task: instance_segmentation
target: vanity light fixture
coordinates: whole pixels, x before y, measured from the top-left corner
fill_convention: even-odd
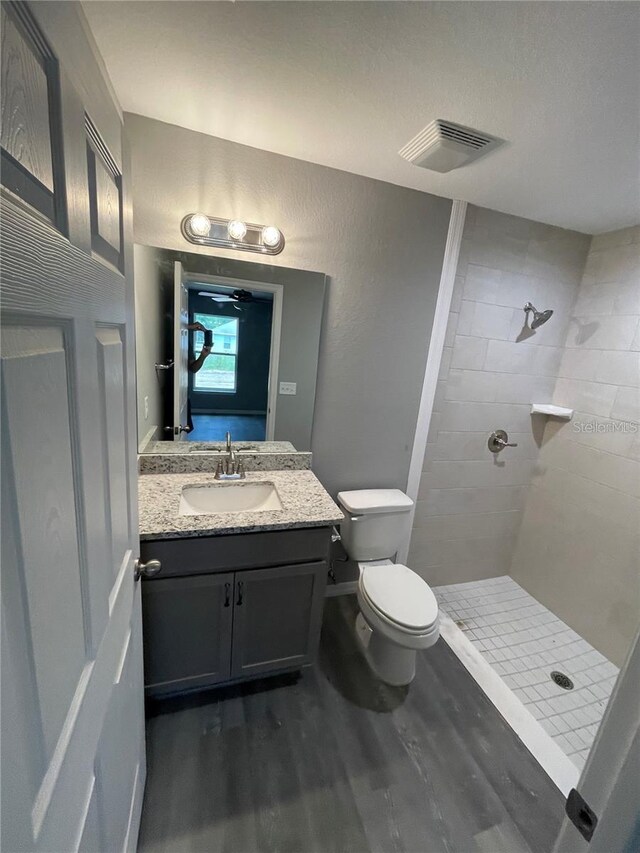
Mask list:
[[[231,220],[228,224],[227,228],[230,238],[235,242],[241,241],[245,238],[247,231],[247,227],[244,222],[237,220]]]
[[[181,223],[181,231],[186,240],[195,244],[255,252],[272,255],[278,254],[283,250],[285,242],[282,232],[275,226],[249,223],[236,219],[231,220],[223,219],[199,213],[192,213],[185,216]]]
[[[265,245],[272,248],[278,246],[278,245],[282,239],[282,235],[279,229],[274,226],[265,226],[262,230],[262,240]]]
[[[205,214],[196,213],[190,217],[189,226],[192,232],[196,235],[201,237],[205,237],[209,235],[211,222]]]

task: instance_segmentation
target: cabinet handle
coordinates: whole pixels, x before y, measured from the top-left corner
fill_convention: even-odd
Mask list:
[[[231,599],[230,592],[231,584],[228,582],[224,584],[225,590],[225,594],[224,607],[229,607],[230,605],[230,597]]]
[[[243,602],[243,582],[238,582],[238,594],[236,604],[237,606],[241,606]]]

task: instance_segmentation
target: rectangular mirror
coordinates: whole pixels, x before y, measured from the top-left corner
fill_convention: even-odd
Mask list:
[[[319,346],[326,285],[325,274],[140,245],[134,245],[138,441],[140,453],[192,452],[221,449],[228,431],[237,450],[273,451],[310,451]]]

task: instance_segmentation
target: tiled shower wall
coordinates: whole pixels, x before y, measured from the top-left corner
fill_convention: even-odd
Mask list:
[[[508,574],[527,492],[537,460],[543,424],[532,431],[531,402],[550,402],[562,357],[564,343],[589,247],[589,236],[484,209],[468,207],[439,383],[421,480],[408,563],[432,585],[449,584]],[[538,309],[554,308],[554,317],[531,336],[525,333],[523,305],[531,300]],[[518,445],[495,456],[487,449],[488,433],[502,427]]]
[[[549,420],[528,497],[510,572],[520,584],[614,663],[620,666],[640,621],[640,226],[594,237],[567,334],[554,393],[554,403],[576,409],[570,423]]]

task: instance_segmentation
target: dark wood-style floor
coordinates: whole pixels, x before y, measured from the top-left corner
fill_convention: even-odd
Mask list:
[[[192,415],[194,430],[188,434],[188,441],[225,441],[226,431],[230,431],[234,442],[241,441],[264,441],[266,433],[266,415],[225,415]]]
[[[147,728],[148,774],[139,847],[139,852],[223,851],[227,853],[333,851],[415,851],[419,853],[544,853],[551,850],[562,819],[564,799],[442,640],[419,656],[417,675],[409,689],[388,687],[372,677],[355,644],[351,624],[356,616],[354,597],[327,600],[319,664],[301,677],[267,680],[186,699],[171,700],[152,709]]]

